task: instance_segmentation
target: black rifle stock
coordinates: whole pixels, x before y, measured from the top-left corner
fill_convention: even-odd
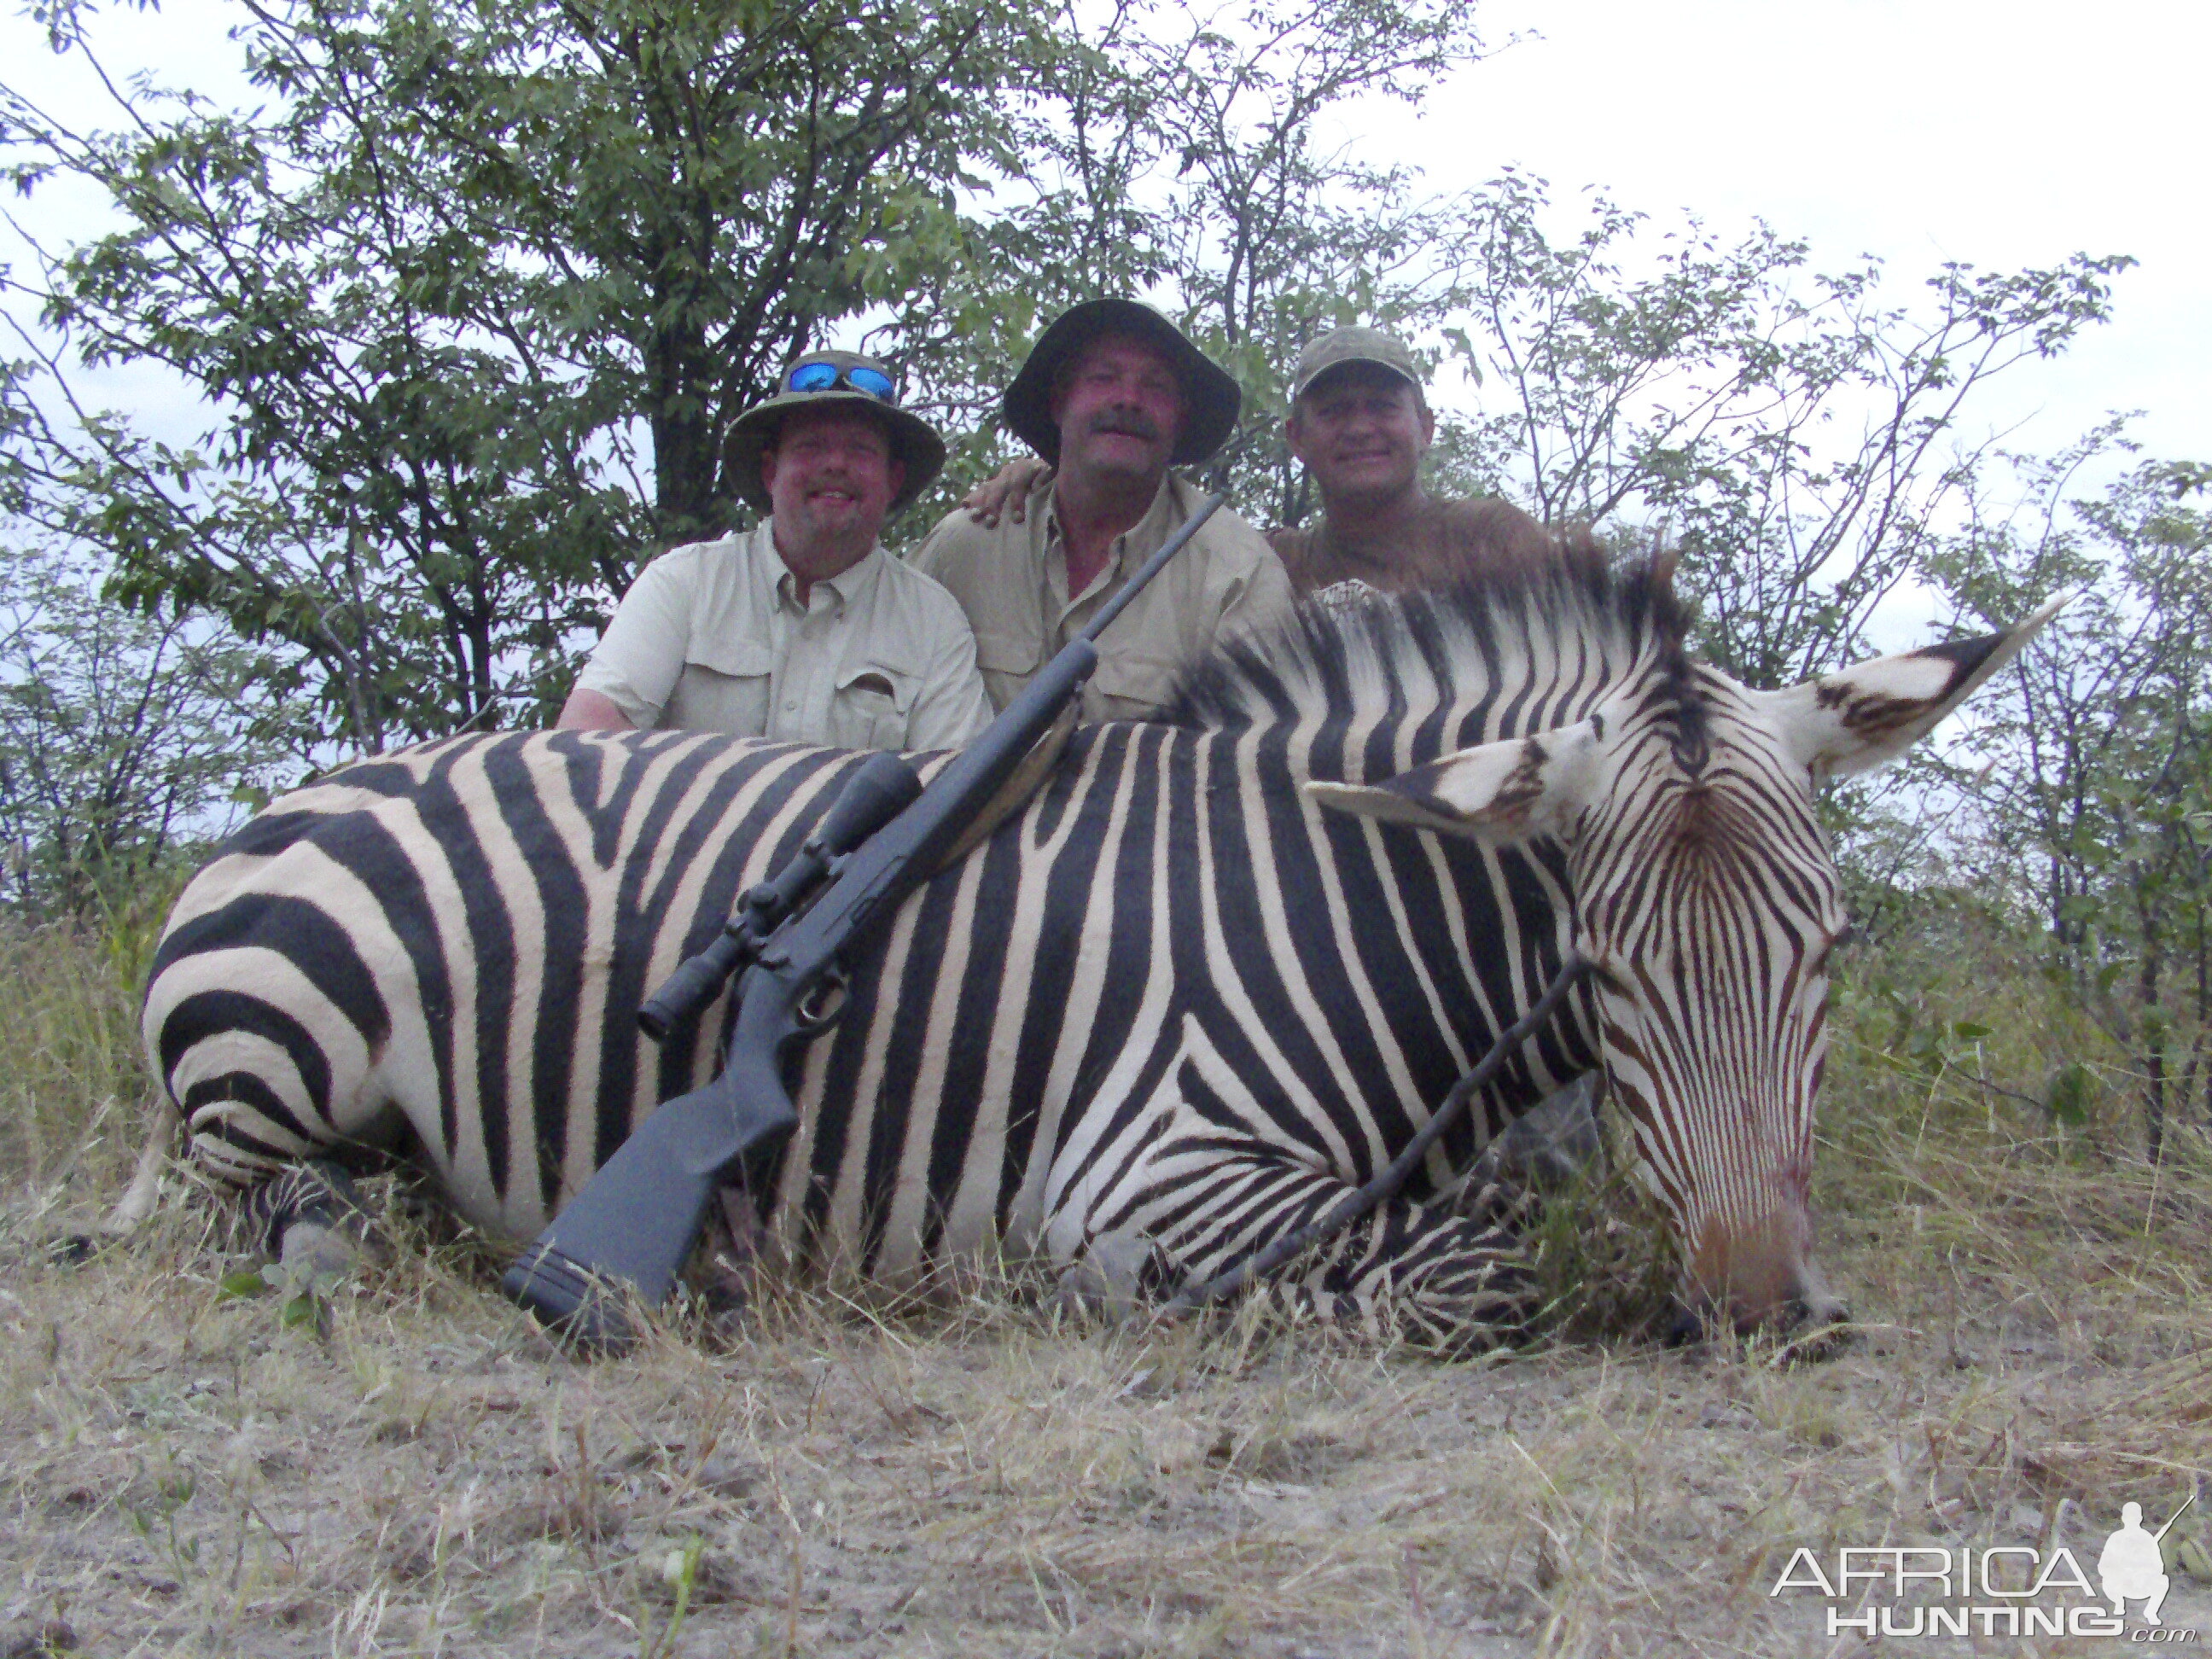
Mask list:
[[[1096,639],[1222,503],[1218,494],[1206,498],[1188,521],[1103,605],[1083,633],[1061,649],[969,747],[956,755],[905,809],[843,859],[834,882],[811,907],[785,920],[757,952],[739,985],[740,1007],[724,1069],[706,1086],[666,1102],[647,1117],[506,1273],[501,1289],[544,1322],[585,1346],[619,1350],[635,1336],[621,1302],[629,1294],[650,1305],[665,1297],[695,1242],[714,1192],[750,1150],[789,1133],[798,1121],[785,1070],[797,1047],[833,1022],[837,1010],[816,1000],[842,985],[843,964],[935,867],[1097,667]]]

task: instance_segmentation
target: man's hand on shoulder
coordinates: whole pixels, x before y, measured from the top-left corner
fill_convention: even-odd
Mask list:
[[[994,475],[973,489],[961,503],[973,520],[987,528],[995,527],[1005,516],[1017,525],[1025,522],[1027,496],[1042,483],[1050,480],[1053,470],[1039,458],[1021,458],[1008,462]]]

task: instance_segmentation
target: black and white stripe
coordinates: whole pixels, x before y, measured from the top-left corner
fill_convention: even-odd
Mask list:
[[[1544,579],[1299,617],[1278,640],[1232,650],[1197,673],[1171,723],[1085,727],[1028,809],[914,896],[854,973],[843,1023],[806,1054],[799,1128],[781,1164],[770,1218],[792,1255],[902,1280],[996,1242],[1165,1284],[1227,1267],[1373,1174],[1579,941],[1613,977],[1527,1048],[1410,1191],[1305,1264],[1281,1293],[1350,1321],[1450,1327],[1489,1316],[1518,1288],[1510,1243],[1423,1201],[1509,1117],[1602,1058],[1630,1105],[1656,1177],[1694,1252],[1714,1203],[1759,1211],[1777,1166],[1771,1135],[1722,1096],[1797,1073],[1807,1154],[1822,994],[1814,956],[1833,927],[1833,877],[1812,824],[1810,783],[1748,695],[1687,664],[1663,573],[1615,577],[1586,557]],[[549,732],[453,738],[355,766],[272,805],[186,890],[161,950],[144,1008],[148,1048],[207,1165],[240,1182],[347,1142],[403,1146],[422,1160],[470,1222],[516,1241],[532,1237],[656,1103],[703,1080],[714,1045],[696,1033],[657,1049],[636,1034],[639,1001],[715,930],[738,893],[789,858],[860,756],[709,736]],[[1431,833],[1374,821],[1403,812],[1323,810],[1311,782],[1375,798],[1522,735],[1607,721],[1602,797],[1540,835]],[[1655,856],[1650,827],[1694,819],[1714,855]]]

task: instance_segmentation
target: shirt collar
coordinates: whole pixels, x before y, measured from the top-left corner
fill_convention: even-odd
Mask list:
[[[818,579],[811,585],[812,588],[829,590],[840,611],[862,600],[878,577],[885,553],[879,540],[863,558],[835,576]],[[773,541],[772,519],[763,518],[755,533],[755,550],[777,601],[798,613],[811,606],[802,607],[796,599],[796,578],[784,562]]]
[[[1126,574],[1133,557],[1139,562],[1158,548],[1187,513],[1175,474],[1170,471],[1164,474],[1152,501],[1138,522],[1115,538],[1112,549],[1116,568]],[[1057,492],[1053,485],[1045,485],[1046,509],[1041,514],[1033,507],[1028,515],[1030,521],[1040,525],[1047,547],[1064,539],[1057,516]]]

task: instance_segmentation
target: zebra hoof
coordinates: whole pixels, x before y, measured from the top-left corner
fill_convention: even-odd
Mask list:
[[[49,1262],[58,1267],[76,1267],[89,1262],[99,1254],[104,1242],[85,1234],[69,1234],[52,1239],[46,1247]]]
[[[354,1243],[339,1226],[328,1224],[318,1218],[297,1217],[283,1231],[277,1259],[289,1275],[297,1280],[302,1273],[319,1278],[339,1278],[350,1273],[361,1258]]]
[[[1705,1320],[1696,1309],[1678,1304],[1665,1324],[1661,1339],[1663,1346],[1672,1349],[1694,1346],[1705,1341],[1708,1334]]]
[[[1054,1300],[1063,1311],[1119,1323],[1139,1315],[1157,1272],[1157,1253],[1148,1240],[1125,1235],[1103,1235],[1091,1241],[1083,1257],[1070,1265],[1061,1273]]]
[[[1595,1076],[1585,1076],[1568,1084],[1508,1127],[1478,1158],[1474,1188],[1491,1183],[1540,1192],[1558,1191],[1570,1186],[1597,1168],[1604,1151],[1595,1114]]]
[[[1783,1333],[1785,1339],[1775,1358],[1780,1364],[1819,1363],[1836,1358],[1856,1342],[1856,1333],[1850,1322],[1850,1305],[1828,1297],[1815,1300],[1796,1299],[1788,1305]]]
[[[252,1213],[265,1227],[266,1248],[287,1269],[325,1276],[343,1276],[363,1263],[378,1264],[389,1258],[389,1250],[373,1226],[352,1177],[343,1167],[331,1160],[316,1160],[295,1168],[254,1195]]]

